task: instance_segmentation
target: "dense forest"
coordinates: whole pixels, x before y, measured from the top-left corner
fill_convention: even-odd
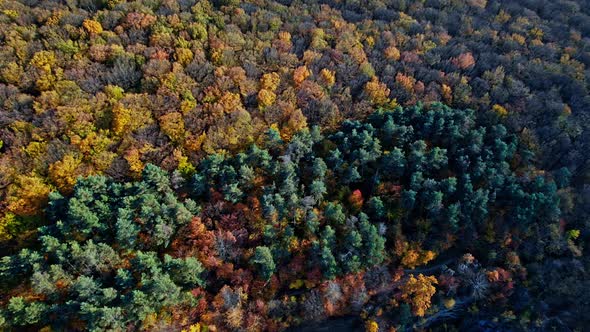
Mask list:
[[[322,324],[346,331],[584,331],[590,323],[590,256],[585,252],[590,240],[590,5],[586,0],[418,0],[237,1],[233,0],[0,0],[0,331],[305,331]]]

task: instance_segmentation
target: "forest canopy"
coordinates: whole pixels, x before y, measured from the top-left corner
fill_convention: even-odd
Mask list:
[[[413,316],[422,317],[431,306],[438,279],[411,271],[441,255],[451,257],[449,252],[476,247],[478,251],[497,250],[492,260],[497,266],[482,268],[467,257],[460,267],[483,275],[484,290],[457,289],[449,291],[468,304],[488,296],[503,298],[515,286],[502,284],[523,272],[516,253],[508,246],[496,247],[495,243],[518,229],[520,242],[534,241],[538,226],[546,232],[559,225],[559,190],[553,179],[537,174],[520,156],[528,152],[502,124],[480,122],[473,110],[457,110],[441,104],[377,110],[365,122],[345,120],[337,132],[323,136],[318,127],[298,132],[286,143],[274,129],[269,129],[260,147],[255,144],[235,155],[215,154],[204,159],[199,166],[183,175],[179,169],[171,174],[148,163],[138,181],[118,182],[101,175],[78,180],[68,198],[57,192],[50,193],[47,210],[48,226],[39,228],[38,244],[2,259],[0,271],[5,288],[21,289],[20,295],[11,297],[1,312],[7,326],[50,326],[57,329],[71,329],[74,321],[91,330],[117,330],[125,328],[150,328],[163,323],[186,325],[197,319],[199,324],[230,329],[245,328],[251,318],[262,326],[285,327],[301,319],[297,312],[319,316],[331,311],[348,312],[369,302],[381,287],[393,287],[396,309],[408,305]],[[314,296],[325,297],[326,305],[310,303]],[[280,300],[282,294],[290,294],[295,302]],[[372,285],[375,272],[385,279]],[[484,275],[500,274],[496,281]],[[231,292],[243,294],[231,301]]]
[[[0,0],[0,330],[54,330],[279,331],[307,324],[312,330],[329,317],[349,317],[369,331],[454,330],[583,330],[587,324],[590,261],[584,251],[590,239],[590,129],[590,8],[583,1],[555,0],[291,1],[169,0]]]

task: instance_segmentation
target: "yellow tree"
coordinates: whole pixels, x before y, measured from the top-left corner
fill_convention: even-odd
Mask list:
[[[508,112],[505,107],[502,106],[498,104],[494,104],[492,108],[495,113],[499,116],[502,117],[506,117],[508,114]]]
[[[336,80],[334,72],[326,68],[325,68],[320,71],[320,75],[322,79],[322,80],[327,87],[332,87],[335,83]]]
[[[452,88],[449,86],[443,83],[441,89],[441,93],[444,100],[447,104],[451,104],[453,99],[452,94]]]
[[[269,73],[263,74],[263,75],[260,80],[260,89],[264,89],[275,92],[278,87],[280,83],[280,76],[275,72],[271,72],[273,73]]]
[[[98,34],[102,33],[103,29],[101,24],[97,21],[89,19],[85,19],[83,23],[83,26],[86,31],[91,34]]]
[[[108,131],[104,130],[100,130],[97,132],[91,132],[84,137],[75,134],[70,136],[71,144],[76,147],[77,147],[82,157],[82,161],[91,163],[94,171],[100,172],[105,171],[116,157],[116,153],[109,151],[109,147],[112,143],[112,141],[108,136]]]
[[[117,102],[113,108],[113,113],[112,128],[115,134],[120,135],[124,135],[132,132],[146,125],[153,123],[151,112],[147,109],[141,106],[134,108],[127,107],[120,102]]]
[[[281,132],[281,138],[286,141],[290,141],[293,135],[297,132],[307,127],[307,119],[303,114],[300,109],[292,109],[292,107],[287,116],[286,114],[287,120],[285,124],[284,122]]]
[[[49,168],[49,176],[51,180],[60,191],[65,194],[70,194],[72,191],[77,179],[77,177],[83,175],[81,169],[81,160],[72,154],[67,154],[63,159],[52,164]]]
[[[177,169],[183,175],[188,177],[194,174],[196,170],[195,166],[190,162],[187,156],[183,155],[182,151],[179,149],[175,149],[173,153],[174,157],[178,163]]]
[[[194,56],[193,52],[188,48],[176,48],[174,57],[182,66],[186,66],[187,65],[193,60]]]
[[[271,105],[275,102],[276,98],[276,95],[272,90],[262,89],[258,92],[257,99],[259,107],[263,108],[267,107]]]
[[[384,54],[386,58],[390,60],[397,61],[400,59],[401,55],[399,49],[394,46],[389,46],[384,50]]]
[[[417,266],[426,264],[430,261],[436,257],[436,253],[432,251],[428,250],[421,249],[418,244],[408,245],[408,248],[403,255],[401,260],[401,264],[406,267],[412,269]]]
[[[183,141],[186,135],[184,121],[181,113],[177,112],[172,112],[159,117],[160,127],[162,130],[173,142],[178,143]]]
[[[411,305],[413,313],[417,316],[423,317],[426,311],[431,305],[431,297],[435,294],[436,290],[435,286],[438,282],[434,276],[426,276],[419,274],[417,278],[412,275],[409,276],[409,278],[401,288],[402,294],[402,299]]]
[[[311,75],[311,73],[305,65],[297,68],[295,70],[293,74],[293,79],[296,87],[297,86],[298,86],[306,79]]]
[[[276,98],[276,94],[275,92],[278,87],[280,83],[280,76],[275,72],[267,73],[262,76],[260,80],[260,89],[257,96],[259,107],[264,108],[274,104]]]
[[[53,86],[63,75],[63,70],[56,65],[57,60],[54,53],[50,51],[38,51],[33,57],[30,62],[38,71],[38,77],[36,81],[36,85],[39,91],[45,91],[50,90]]]
[[[372,76],[374,77],[370,81],[366,83],[364,90],[370,101],[375,105],[383,105],[389,102],[389,98],[390,90],[385,84],[380,82],[376,76]]]
[[[0,241],[4,241],[9,240],[14,237],[13,236],[13,232],[11,232],[11,231],[18,222],[15,215],[11,212],[7,212],[6,214],[1,217],[0,218]]]
[[[379,330],[379,326],[377,322],[373,320],[370,320],[366,322],[365,326],[365,330],[368,332],[378,332]]]
[[[45,183],[43,179],[35,174],[31,174],[29,175],[21,175],[17,176],[15,183],[10,186],[8,190],[8,210],[16,215],[29,216],[37,214],[46,204],[51,188]]]
[[[130,171],[135,178],[139,178],[144,167],[145,166],[141,158],[144,154],[153,150],[153,146],[146,144],[139,148],[134,147],[127,150],[124,157],[128,163]]]

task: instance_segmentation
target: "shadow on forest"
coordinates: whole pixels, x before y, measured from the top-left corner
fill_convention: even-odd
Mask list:
[[[292,327],[286,330],[286,332],[329,332],[333,331],[344,332],[357,332],[364,331],[362,320],[356,316],[341,316],[343,317],[332,318],[319,322],[312,322],[304,323],[301,325]]]

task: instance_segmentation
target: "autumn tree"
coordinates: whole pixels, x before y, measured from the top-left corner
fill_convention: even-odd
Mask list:
[[[62,193],[67,194],[71,193],[76,182],[78,176],[85,175],[81,169],[82,162],[80,158],[76,158],[73,154],[67,154],[62,160],[50,165],[49,170],[50,177],[52,181]]]
[[[389,97],[390,91],[384,83],[379,82],[378,78],[375,75],[370,81],[366,83],[364,90],[369,100],[375,105],[379,106],[384,105],[389,102]]]
[[[401,298],[411,305],[413,314],[420,317],[424,316],[431,305],[431,297],[435,294],[436,290],[435,286],[438,282],[434,276],[425,276],[421,274],[416,277],[411,273],[408,279],[400,289],[402,293]]]

